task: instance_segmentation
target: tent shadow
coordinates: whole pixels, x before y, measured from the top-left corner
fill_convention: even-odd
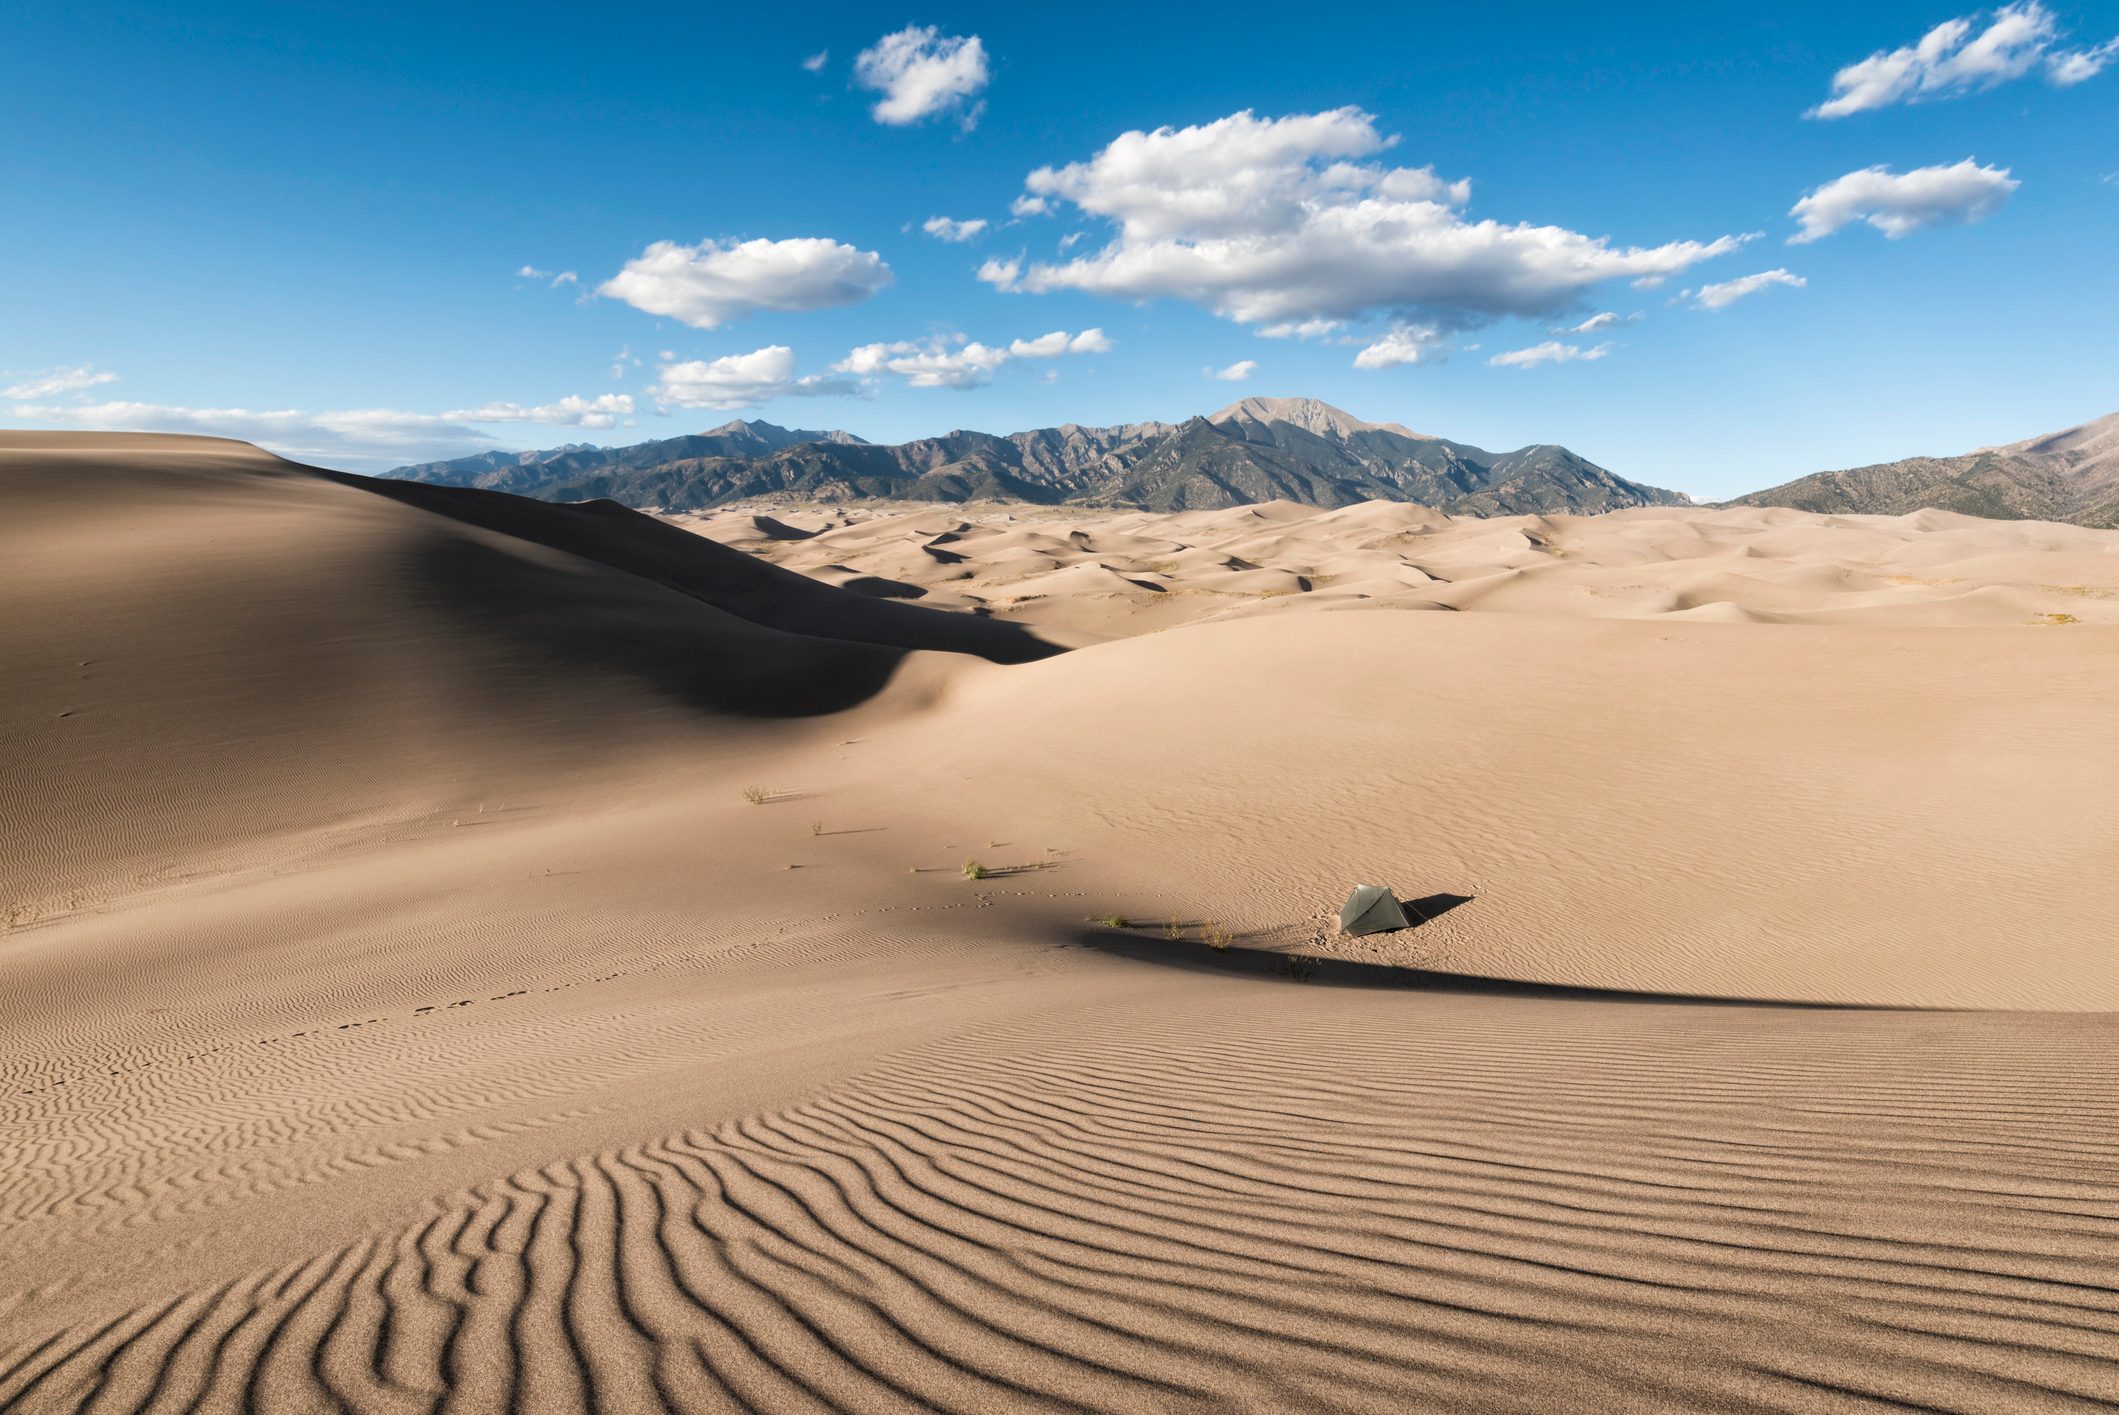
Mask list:
[[[1441,892],[1415,899],[1400,899],[1400,904],[1411,922],[1410,927],[1417,928],[1462,905],[1473,902],[1474,896],[1466,896],[1445,892]]]
[[[1508,997],[1644,1005],[1706,1006],[1817,1011],[1900,1012],[1953,1012],[1967,1009],[1698,994],[1554,984],[1234,946],[1218,950],[1197,942],[1150,939],[1106,928],[1086,927],[1073,930],[1070,941],[1078,946],[1150,965],[1326,987],[1413,990],[1459,996]]]

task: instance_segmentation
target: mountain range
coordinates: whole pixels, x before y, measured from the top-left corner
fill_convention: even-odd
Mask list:
[[[987,499],[1169,511],[1226,507],[1280,499],[1329,508],[1376,500],[1420,503],[1457,515],[1606,511],[1634,506],[1688,504],[1683,494],[1631,482],[1558,445],[1539,444],[1500,454],[1388,423],[1369,423],[1314,399],[1253,397],[1180,423],[1145,422],[1106,427],[1063,426],[1002,435],[965,431],[894,445],[871,444],[846,432],[791,429],[738,420],[704,433],[615,448],[574,445],[539,452],[495,453],[397,468],[387,475],[406,480],[496,489],[553,501],[608,499],[637,507],[693,511],[766,494],[829,501],[877,499],[952,502]]]
[[[1956,456],[1914,458],[1844,470],[1821,472],[1734,500],[1733,505],[1784,507],[1814,512],[1892,514],[1932,508],[1989,518],[2058,521],[2090,527],[2119,528],[2119,412],[2064,431]]]
[[[961,431],[894,445],[872,444],[847,432],[782,428],[762,421],[733,421],[707,432],[613,448],[576,444],[535,452],[499,452],[396,468],[391,478],[501,490],[551,501],[607,499],[638,507],[694,511],[762,495],[833,502],[869,499],[956,502],[986,499],[1166,511],[1221,508],[1278,499],[1328,508],[1375,500],[1419,503],[1453,514],[1593,513],[1639,506],[1691,504],[1685,495],[1625,479],[1561,446],[1542,443],[1503,453],[1362,419],[1313,399],[1252,397],[1180,423],[1144,422],[1105,427],[1061,426],[1003,435]],[[2043,520],[2119,529],[2119,413],[2065,430],[1954,456],[1925,456],[1810,475],[1723,503],[1837,514],[1900,514],[1929,507],[1992,519]]]

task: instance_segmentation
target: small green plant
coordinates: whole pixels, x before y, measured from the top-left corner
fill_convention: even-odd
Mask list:
[[[986,878],[991,871],[975,859],[966,859],[961,868],[962,875],[967,879],[978,880]]]
[[[1173,916],[1164,925],[1163,934],[1166,939],[1174,941],[1181,940],[1184,935],[1184,927],[1180,921]]]
[[[1226,951],[1233,942],[1233,934],[1218,921],[1208,920],[1202,926],[1202,941],[1217,951]]]
[[[1112,929],[1123,929],[1129,926],[1127,917],[1113,913],[1098,916],[1093,916],[1091,921]]]

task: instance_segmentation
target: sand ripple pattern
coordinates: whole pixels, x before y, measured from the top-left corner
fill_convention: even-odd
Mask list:
[[[1136,1006],[1096,1020],[1013,1024],[928,1050],[786,1111],[543,1166],[469,1193],[397,1232],[0,1351],[0,1407],[8,1411],[895,1411],[1283,1409],[2095,1410],[2119,1399],[2119,1065],[2103,1018],[2055,1018],[2038,1046],[2002,1016],[1841,1014],[1554,1001],[1335,995],[1329,1018],[1302,1005],[1319,991],[1288,984],[1228,988],[1216,1036],[1164,1039]]]

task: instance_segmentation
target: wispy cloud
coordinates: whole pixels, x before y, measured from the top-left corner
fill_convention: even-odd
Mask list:
[[[1831,96],[1805,115],[1830,120],[1899,104],[1953,98],[2008,83],[2040,71],[2056,86],[2073,86],[2094,77],[2119,56],[2119,38],[2083,50],[2060,47],[2063,34],[2053,13],[2037,0],[2026,0],[1996,9],[1982,28],[1978,14],[1948,20],[1929,30],[1914,44],[1876,52],[1834,74]]]
[[[93,387],[118,381],[118,374],[95,370],[90,363],[77,366],[48,369],[29,374],[22,381],[0,390],[0,397],[22,400],[32,400],[79,393]]]
[[[13,417],[69,427],[175,433],[240,439],[293,459],[367,471],[492,448],[496,437],[476,425],[529,423],[597,429],[612,427],[635,410],[630,395],[608,394],[590,398],[572,395],[540,406],[501,402],[437,413],[384,409],[326,410],[211,408],[124,401],[13,406]]]
[[[1702,286],[1693,296],[1693,307],[1706,310],[1720,310],[1750,295],[1774,286],[1806,288],[1807,280],[1780,267],[1718,283]]]
[[[1528,369],[1542,365],[1558,363],[1595,361],[1606,358],[1613,347],[1609,342],[1586,348],[1553,340],[1529,347],[1497,354],[1486,360],[1490,366]]]
[[[598,428],[611,428],[620,417],[630,417],[635,411],[634,400],[627,394],[604,394],[589,398],[569,394],[553,403],[527,406],[512,402],[491,402],[475,408],[453,410],[440,415],[444,420],[485,423],[508,422],[529,422],[553,425]]]
[[[819,73],[825,68],[829,59],[829,53],[828,48],[806,57],[801,61],[801,67],[812,74]]]
[[[983,218],[959,220],[937,215],[925,220],[921,229],[927,234],[947,242],[964,243],[975,239],[988,227],[989,222]]]
[[[565,285],[578,284],[578,274],[570,270],[556,272],[542,269],[526,264],[519,268],[516,274],[518,278],[547,281],[553,289]]]
[[[1639,323],[1640,314],[1622,316],[1614,312],[1600,312],[1573,326],[1556,328],[1551,332],[1562,335],[1581,335]]]
[[[1210,378],[1228,382],[1239,382],[1247,380],[1257,369],[1257,361],[1245,359],[1236,362],[1219,369],[1209,368],[1202,371]]]

